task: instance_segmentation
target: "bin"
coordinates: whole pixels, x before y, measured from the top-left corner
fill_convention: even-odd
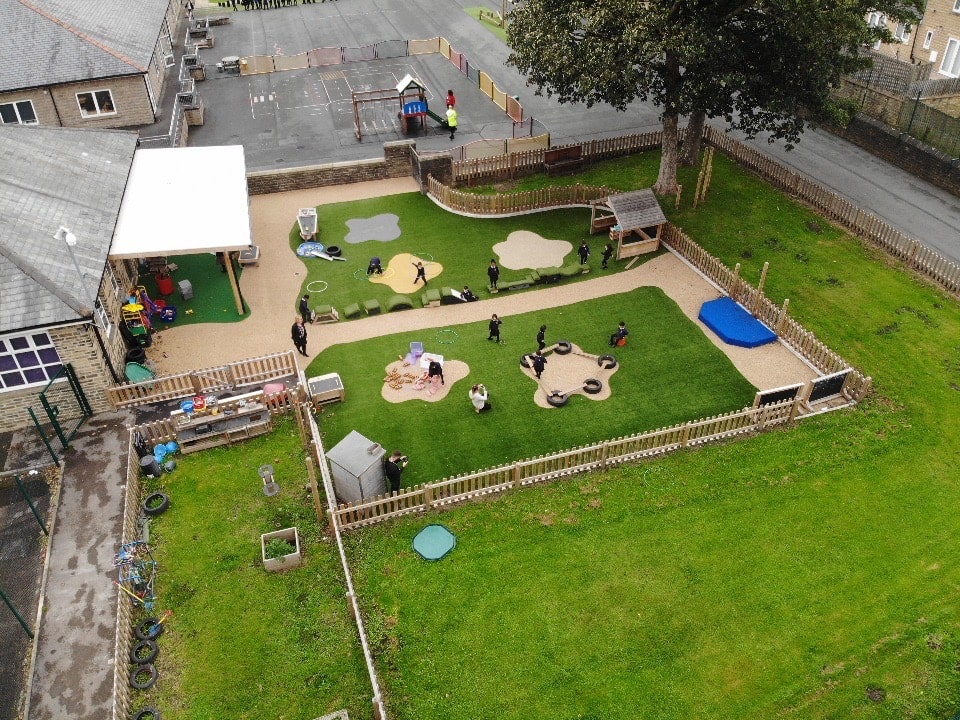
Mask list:
[[[158,478],[161,474],[161,468],[155,456],[152,454],[142,457],[140,460],[140,465],[143,472],[147,477]]]
[[[157,274],[156,279],[159,291],[161,295],[171,295],[174,291],[174,282],[171,276],[164,274]]]

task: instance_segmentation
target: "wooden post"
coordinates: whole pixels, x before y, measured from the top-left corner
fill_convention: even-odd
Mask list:
[[[233,259],[232,252],[224,252],[225,258],[225,265],[239,316],[244,314],[243,302],[240,293],[235,271],[233,265]]]
[[[675,210],[679,210],[681,201],[682,185],[677,184],[677,190],[675,204]]]
[[[782,335],[783,329],[785,325],[788,315],[787,316],[790,301],[789,298],[786,298],[781,308],[780,315],[778,321],[776,331],[778,335]]]
[[[307,470],[309,479],[309,483],[314,502],[315,509],[318,521],[322,523],[324,519],[323,507],[319,492],[318,485],[316,479],[316,470],[312,458],[307,455],[306,462]]]
[[[740,277],[741,267],[741,263],[738,262],[735,266],[733,271],[734,275],[729,292],[730,297],[735,300],[738,293],[738,289]]]
[[[769,267],[769,262],[765,262],[761,274],[760,280],[758,286],[758,291],[754,302],[754,306],[752,309],[753,314],[756,314],[759,308],[763,294],[764,287]]]

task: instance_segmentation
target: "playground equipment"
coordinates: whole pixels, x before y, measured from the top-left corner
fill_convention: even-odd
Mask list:
[[[314,240],[318,234],[318,221],[316,208],[301,208],[298,213],[298,221],[301,239],[305,241],[310,241]]]
[[[446,127],[446,119],[430,110],[426,98],[427,91],[425,86],[411,75],[407,73],[394,88],[356,92],[352,93],[356,134],[358,140],[362,140],[365,131],[369,127],[369,132],[396,131],[396,121],[399,120],[399,129],[405,134],[413,131],[417,125],[425,132],[426,128],[425,118],[429,117]]]

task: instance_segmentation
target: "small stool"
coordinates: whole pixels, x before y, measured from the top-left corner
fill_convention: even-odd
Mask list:
[[[375,299],[364,301],[363,305],[365,312],[369,315],[373,315],[380,314],[382,310],[380,303]]]
[[[344,307],[344,315],[348,318],[354,318],[360,316],[362,311],[358,303],[353,303]]]
[[[627,345],[627,339],[628,338],[624,337],[617,340],[616,345],[618,347],[623,347]]]

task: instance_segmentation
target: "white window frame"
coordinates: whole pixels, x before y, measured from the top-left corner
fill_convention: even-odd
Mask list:
[[[0,351],[0,360],[12,358],[16,367],[0,371],[0,394],[7,392],[13,392],[45,385],[61,368],[64,363],[50,335],[43,331],[34,331],[26,333],[14,334],[0,336],[3,347]],[[31,351],[35,352],[39,358],[39,351],[53,349],[57,357],[56,363],[41,361],[39,365],[27,366],[21,366],[16,354]],[[34,370],[38,368],[43,368],[44,379],[7,386],[3,375],[12,372],[18,372],[22,374],[24,370]],[[15,350],[12,346],[13,342],[20,339],[26,339],[26,347]],[[39,346],[34,340],[35,336],[44,336],[47,342]]]
[[[107,267],[109,272],[109,276],[113,289],[115,297],[119,298],[121,294],[122,290],[121,286],[117,278],[112,264],[108,262]]]
[[[868,26],[873,28],[886,26],[886,19],[883,13],[874,11],[869,14],[867,22]]]
[[[39,124],[38,121],[36,111],[31,99],[13,101],[6,103],[0,103],[0,106],[10,105],[13,109],[17,119],[16,123],[5,123],[0,120],[0,124],[17,124],[28,125]],[[24,120],[20,105],[28,105],[33,116],[33,120]]]
[[[953,12],[956,13],[960,13],[960,0],[955,0],[953,8]]]
[[[116,115],[116,104],[113,98],[111,89],[97,89],[76,93],[76,97],[81,116],[85,118],[92,118]],[[82,96],[89,96],[92,101],[94,106],[94,110],[85,109],[81,99]],[[104,100],[108,101],[111,109],[106,110],[102,109],[105,104]],[[102,98],[97,98],[104,93],[108,94],[108,99]]]
[[[94,308],[94,316],[96,324],[104,331],[105,336],[109,339],[111,336],[113,325],[109,314],[105,307],[99,298],[95,301]]]
[[[897,27],[894,33],[894,37],[902,43],[908,43],[912,30],[910,23],[898,23]]]
[[[939,71],[940,73],[949,77],[960,77],[960,40],[951,36],[948,40]]]
[[[929,50],[932,44],[934,38],[935,32],[932,30],[928,30],[925,35],[923,43],[923,49]]]

